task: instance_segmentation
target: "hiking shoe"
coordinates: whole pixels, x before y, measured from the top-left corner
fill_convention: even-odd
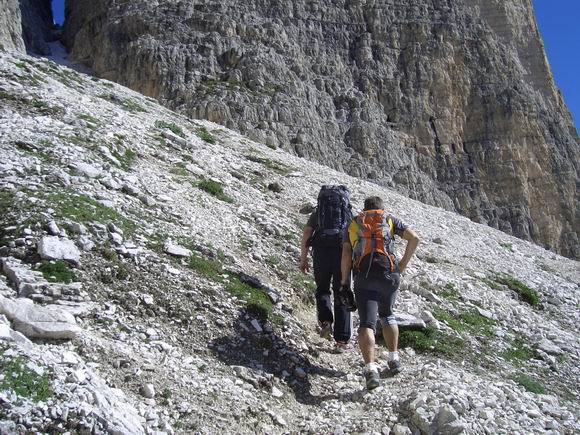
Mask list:
[[[374,370],[365,370],[364,376],[365,376],[366,383],[366,387],[369,391],[379,387],[380,383],[380,377],[378,372],[375,368]]]
[[[337,341],[335,344],[335,353],[340,354],[354,350],[353,349],[353,347],[351,343],[341,341]]]
[[[393,376],[403,371],[403,367],[400,361],[398,360],[390,360],[392,361],[388,361],[387,374],[391,376]]]
[[[322,322],[320,326],[320,331],[319,333],[321,338],[328,340],[332,339],[332,323],[328,322]]]

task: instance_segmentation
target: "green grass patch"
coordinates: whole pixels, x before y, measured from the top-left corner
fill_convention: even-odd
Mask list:
[[[486,337],[493,337],[493,327],[495,326],[496,322],[481,315],[476,310],[454,314],[439,307],[435,307],[433,310],[433,314],[437,320],[445,322],[449,327],[456,331],[461,333],[466,332],[482,335]]]
[[[216,139],[205,127],[201,127],[196,130],[196,132],[197,136],[204,141],[211,144],[215,144],[216,143]]]
[[[185,177],[190,175],[189,171],[187,170],[185,166],[186,166],[183,162],[179,162],[173,165],[172,165],[169,171],[171,174],[179,176]]]
[[[182,128],[174,123],[168,122],[161,120],[157,120],[154,124],[156,128],[163,129],[167,129],[169,130],[178,136],[185,138],[185,134]]]
[[[437,292],[437,295],[443,298],[448,300],[455,301],[459,300],[459,292],[455,284],[453,283],[447,283],[444,287],[444,288]]]
[[[224,272],[222,265],[219,261],[209,259],[193,254],[189,260],[189,267],[195,271],[200,275],[204,277],[213,281],[220,282],[222,281]]]
[[[399,338],[399,347],[403,348],[407,347],[411,347],[419,352],[428,352],[443,355],[449,357],[456,357],[465,354],[466,344],[463,339],[456,337],[452,337],[442,333],[432,327],[428,327],[422,331],[416,331],[406,330],[401,332]]]
[[[228,196],[224,193],[222,184],[216,181],[207,179],[204,179],[194,184],[194,186],[219,199],[225,202],[230,203],[234,203],[233,199]]]
[[[512,341],[510,347],[501,353],[501,357],[510,362],[525,362],[531,359],[535,359],[539,358],[538,353],[534,349],[527,345],[525,341],[520,338],[516,338],[516,339]]]
[[[267,257],[266,258],[265,260],[268,265],[273,266],[279,265],[281,262],[281,260],[279,256],[275,255],[271,255]]]
[[[54,157],[45,151],[45,148],[47,148],[45,140],[42,140],[39,145],[34,144],[22,141],[15,141],[14,144],[18,149],[29,155],[37,158],[44,162],[49,163],[54,161]]]
[[[39,374],[31,370],[26,366],[27,362],[23,357],[18,357],[9,359],[3,356],[6,348],[2,349],[2,357],[0,357],[0,373],[4,376],[0,380],[0,391],[12,390],[20,397],[27,398],[37,402],[43,401],[51,397],[53,394],[50,384],[50,375],[46,367],[43,374]]]
[[[270,319],[273,323],[275,319],[272,316],[273,305],[269,298],[264,291],[255,288],[241,282],[239,278],[231,276],[228,282],[225,282],[225,289],[231,294],[245,303],[248,313],[255,317],[264,320]],[[205,278],[215,282],[224,283],[224,275],[226,272],[223,268],[222,263],[218,260],[209,259],[193,254],[189,260],[189,267]]]
[[[22,110],[26,109],[26,111],[33,114],[46,115],[58,115],[64,113],[64,108],[57,106],[52,106],[40,99],[35,99],[29,100],[24,98],[23,96],[11,94],[0,90],[0,100],[11,102],[16,108],[20,108]]]
[[[124,110],[131,113],[147,112],[147,109],[145,108],[136,101],[132,99],[128,98],[121,98],[116,95],[117,94],[111,93],[104,94],[98,95],[98,97],[118,105]]]
[[[126,149],[123,154],[116,151],[112,151],[111,154],[118,160],[120,165],[123,170],[128,171],[132,168],[137,157],[137,153],[131,149]]]
[[[259,163],[263,165],[269,169],[281,175],[287,175],[292,172],[292,168],[284,164],[270,159],[265,157],[258,156],[254,154],[250,154],[245,156],[247,160],[257,163]]]
[[[147,112],[147,109],[141,105],[136,101],[128,98],[122,98],[120,102],[120,106],[126,111],[132,113]]]
[[[79,113],[78,118],[90,123],[97,125],[97,126],[100,125],[100,121],[96,118],[88,114],[80,114]]]
[[[262,290],[252,287],[247,284],[241,282],[238,278],[235,277],[225,285],[226,290],[231,294],[244,301],[249,314],[262,320],[268,320],[272,316],[273,305],[268,296]]]
[[[501,290],[501,285],[500,285],[495,281],[489,278],[482,278],[481,281],[483,283],[493,290]]]
[[[495,276],[495,281],[506,286],[517,293],[522,300],[533,306],[538,306],[540,302],[540,297],[536,290],[533,289],[517,279],[516,278],[505,273],[500,273]]]
[[[123,230],[125,237],[129,237],[135,232],[136,226],[134,222],[128,219],[113,209],[102,204],[89,196],[82,194],[78,194],[68,190],[64,190],[57,192],[50,192],[44,196],[47,205],[55,210],[54,217],[63,219],[68,218],[80,223],[94,222],[105,223],[113,222]]]
[[[72,282],[76,281],[76,276],[74,272],[66,261],[62,260],[56,260],[58,261],[43,263],[38,269],[43,275],[46,280],[50,282],[59,282],[68,284]]]
[[[521,373],[513,377],[515,382],[524,387],[527,391],[532,392],[536,394],[546,394],[546,390],[542,384],[533,378],[525,374]]]
[[[513,244],[511,243],[500,243],[500,246],[510,252],[514,252],[513,248]]]

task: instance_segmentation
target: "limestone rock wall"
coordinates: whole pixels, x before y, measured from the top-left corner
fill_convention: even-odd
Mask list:
[[[23,37],[27,50],[30,52],[43,55],[50,55],[51,51],[48,43],[57,39],[53,31],[53,17],[51,4],[51,0],[20,0],[21,11],[22,15],[22,27]]]
[[[580,256],[577,189],[580,154],[579,139],[569,113],[554,85],[529,0],[334,0],[322,3],[299,0],[292,2],[278,0],[224,1],[67,0],[64,39],[74,59],[86,63],[103,77],[120,82],[186,114],[224,124],[273,147],[281,147],[346,172],[396,189],[416,199],[459,212],[471,218],[574,257]]]
[[[22,37],[21,15],[18,0],[0,0],[0,48],[7,50],[15,50],[23,52],[25,49]]]
[[[0,0],[0,46],[5,49],[16,50],[22,52],[26,51],[37,54],[45,55],[49,55],[51,52],[48,42],[58,39],[53,28],[53,18],[51,4],[51,0]]]

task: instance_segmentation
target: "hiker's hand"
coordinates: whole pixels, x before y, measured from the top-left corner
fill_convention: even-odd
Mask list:
[[[306,258],[301,258],[300,261],[300,265],[299,267],[302,272],[306,274],[310,269],[309,264],[307,256]]]

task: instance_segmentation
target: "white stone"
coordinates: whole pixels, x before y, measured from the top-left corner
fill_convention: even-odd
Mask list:
[[[57,222],[51,221],[48,224],[48,233],[54,236],[59,234],[60,232],[60,230],[56,223]]]
[[[78,264],[80,260],[80,250],[75,246],[74,242],[68,239],[61,239],[56,236],[45,236],[40,241],[38,245],[38,252],[42,259],[49,260],[58,260],[60,259],[70,261]]]
[[[66,311],[55,305],[42,306],[36,305],[29,299],[22,298],[14,300],[10,300],[0,295],[0,314],[4,314],[12,321],[14,329],[22,333],[26,336],[30,338],[73,339],[80,333],[81,329],[76,323],[74,316]]]
[[[171,255],[178,257],[190,257],[192,254],[191,250],[188,249],[181,246],[177,244],[175,244],[169,241],[166,241],[163,247],[164,252]]]
[[[400,424],[396,424],[392,429],[392,435],[412,435],[412,432],[410,428],[404,425]]]
[[[79,359],[75,353],[70,351],[64,351],[62,355],[61,363],[63,364],[70,365],[78,365],[80,361],[79,360]]]
[[[560,348],[549,340],[547,339],[542,339],[537,345],[538,349],[539,349],[551,355],[560,355],[564,353],[561,348]]]
[[[262,332],[263,330],[263,329],[257,319],[252,319],[251,324],[257,332]]]
[[[0,324],[0,340],[8,341],[12,341],[11,330],[10,326],[6,324]]]
[[[121,234],[114,232],[113,232],[109,234],[109,236],[112,242],[116,245],[121,245],[123,242],[123,238]]]
[[[280,398],[284,396],[284,394],[281,390],[274,386],[272,387],[272,391],[271,393],[273,397]]]
[[[74,164],[74,169],[80,174],[85,176],[89,178],[98,178],[102,175],[102,171],[94,166],[87,163],[81,162]]]

